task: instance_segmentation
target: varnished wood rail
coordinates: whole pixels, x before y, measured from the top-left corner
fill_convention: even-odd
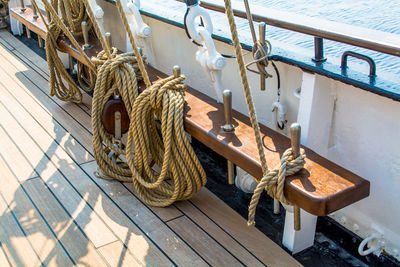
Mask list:
[[[192,88],[188,88],[185,97],[187,103],[185,113],[185,128],[187,132],[213,150],[255,177],[262,178],[262,172],[253,131],[247,116],[235,111],[233,113],[235,131],[231,133],[224,132],[221,127],[224,123],[224,117],[223,106],[211,98]],[[292,202],[312,214],[320,216],[326,215],[358,201],[368,196],[370,191],[370,182],[322,157],[309,149],[305,148],[307,156],[305,168],[297,174],[286,179],[285,190],[285,196]],[[260,125],[264,143],[265,151],[269,167],[272,168],[279,163],[281,155],[290,145],[290,139],[270,129],[264,125]],[[12,16],[45,39],[46,29],[41,20],[33,21],[32,12],[28,7],[26,13],[21,13],[19,8],[12,8],[11,12]],[[59,38],[59,48],[85,64],[85,60],[66,38]],[[153,82],[168,76],[148,65],[148,70],[150,77]],[[91,39],[93,48],[85,50],[89,58],[101,51],[100,43]],[[144,90],[144,83],[139,86]],[[84,40],[78,40],[82,45]]]

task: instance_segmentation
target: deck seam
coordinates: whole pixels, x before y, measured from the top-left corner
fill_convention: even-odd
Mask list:
[[[65,207],[61,201],[55,194],[46,181],[39,175],[38,177],[35,177],[24,180],[24,182],[35,180],[39,178],[43,184],[53,197],[60,205],[62,209],[66,212],[67,216],[73,221],[73,223],[87,240],[87,241],[91,243],[96,250],[96,247],[93,242],[92,242],[84,231],[77,222],[68,211]],[[54,163],[46,152],[42,150],[40,146],[23,126],[14,116],[0,99],[0,102],[5,108],[10,115],[21,128],[27,135],[37,147],[37,149],[43,152],[43,156],[47,159],[49,163],[53,165],[62,176],[69,182],[65,175],[56,167]],[[6,134],[15,145],[18,150],[19,150],[26,160],[30,166],[31,166],[35,169],[26,157],[24,153],[20,149],[18,145],[16,145],[14,140],[10,136],[8,132],[4,129],[3,129]],[[109,265],[106,259],[100,253],[96,251],[104,261],[108,265]],[[23,186],[17,176],[13,173],[14,176],[22,188]],[[89,205],[83,197],[80,194],[79,196],[87,205]],[[53,139],[56,144],[63,149],[61,145],[57,141]],[[34,205],[35,209],[40,213],[35,203]],[[107,227],[114,235],[117,238],[110,228],[105,224]],[[5,162],[3,155],[0,154],[0,156]],[[93,209],[93,208],[89,206],[92,211],[97,214]],[[65,247],[63,245],[63,249],[68,253]],[[33,204],[33,200],[29,197],[29,198]],[[50,227],[47,221],[46,220],[46,224]],[[23,189],[27,195],[29,194]],[[40,214],[43,219],[45,217]],[[97,215],[100,219],[102,218],[98,215]],[[57,236],[54,237],[58,240]],[[74,189],[76,188],[71,185]],[[3,128],[1,124],[0,127]],[[73,263],[76,264],[74,260]]]
[[[151,212],[172,231],[176,236],[180,238],[182,242],[183,242],[208,265],[211,266],[194,248],[183,239],[170,227],[166,224],[164,222],[161,218],[145,205]],[[92,136],[92,132],[90,131],[78,121],[67,111],[61,106],[46,94],[51,100],[67,114],[71,117],[82,127]],[[135,224],[140,230],[141,232],[145,234],[164,255],[175,265],[177,264],[158,246],[154,240],[153,240],[147,235],[145,233],[138,225],[131,220],[131,222]],[[108,196],[109,195],[105,192],[103,190],[77,163],[73,158],[71,158],[77,166],[79,166],[84,173],[96,184],[99,189],[103,191],[104,194]],[[42,92],[44,93],[44,91],[37,85],[24,73],[22,73],[32,84]],[[64,174],[59,169],[59,171],[62,175],[74,189],[78,194],[82,197],[76,189],[68,180]],[[116,206],[118,206],[121,211],[129,218],[130,218],[117,204],[116,202],[109,197]],[[132,196],[136,198],[136,196],[129,191],[131,190],[127,190],[132,194]],[[23,61],[20,57],[16,55],[19,59]],[[43,76],[39,74],[42,78],[46,80]],[[144,206],[144,203],[139,199],[139,200]],[[32,69],[30,69],[36,72],[37,73],[38,72]],[[36,102],[38,101],[32,97]],[[90,203],[87,204],[93,209],[89,204]],[[88,151],[89,154],[93,155]],[[58,144],[57,140],[55,142]],[[70,132],[71,136],[73,135]],[[121,184],[126,188],[122,183]],[[14,67],[17,67],[14,65],[13,63]],[[10,64],[12,64],[11,61]]]
[[[259,261],[259,262],[265,266],[268,266],[262,261],[253,253],[249,250],[240,242],[233,236],[228,232],[221,226],[216,222],[209,216],[198,207],[189,199],[188,202],[190,203],[205,216],[211,221],[219,228],[236,242],[243,248]]]
[[[26,233],[22,227],[19,221],[14,212],[10,207],[8,202],[6,200],[2,193],[0,193],[0,196],[3,200],[7,207],[7,209],[10,213],[16,222],[16,223],[23,234],[26,240],[36,255],[42,266],[44,267],[44,264],[39,255],[32,245],[30,240],[27,238],[27,234]],[[14,177],[16,177],[14,173],[12,173]],[[18,181],[20,188],[21,186],[21,185]],[[9,262],[8,256],[7,259]],[[12,264],[9,265],[12,266]]]
[[[195,225],[203,232],[213,240],[219,245],[229,254],[232,256],[239,262],[244,266],[246,266],[246,264],[241,261],[243,260],[241,260],[216,239],[198,224],[188,215],[176,205],[173,205],[181,212]],[[237,243],[238,243],[236,240],[234,241]],[[213,222],[214,224],[216,223],[214,222]],[[252,255],[253,257],[255,256],[253,255]],[[257,257],[256,259],[258,260]]]
[[[183,215],[180,215],[174,218],[173,218],[170,219],[163,222],[166,224],[177,219],[181,218],[186,216],[187,218],[186,214],[181,214]]]
[[[99,190],[103,192],[105,196],[109,198],[114,205],[119,208],[124,215],[137,227],[140,232],[144,235],[159,249],[161,253],[169,259],[171,263],[177,266],[173,260],[164,252],[152,238],[148,236],[144,230],[140,226],[134,222],[128,214],[124,211],[90,176],[74,159],[70,157],[70,158],[78,168],[80,168],[83,173],[85,173],[88,178],[93,181],[93,183]],[[106,226],[114,235],[118,240],[124,243],[112,230],[102,219],[95,211],[91,204],[87,202],[73,184],[69,180],[63,172],[57,168],[57,169],[60,174],[78,195],[86,204],[103,222]],[[73,219],[71,215],[66,209],[62,203],[55,195],[44,180],[40,177],[42,181],[46,186],[57,201],[67,213],[70,218],[74,221],[75,225],[77,225],[80,230],[88,240],[90,242],[91,242],[81,228],[76,222],[74,218]],[[39,149],[43,151],[37,143],[32,137],[15,118],[12,114],[7,107],[5,107],[10,114],[28,135]],[[44,155],[54,166],[54,163],[45,151]],[[61,147],[57,141],[53,139],[54,142]],[[0,157],[4,158],[3,157],[0,153]],[[5,131],[8,136],[10,135]],[[21,186],[23,185],[18,181]],[[18,145],[17,147],[20,151]],[[26,158],[24,154],[21,152],[24,156]],[[29,161],[27,162],[31,165]],[[12,174],[16,177],[14,173]],[[35,207],[37,209],[36,204]],[[4,105],[1,101],[0,102]]]

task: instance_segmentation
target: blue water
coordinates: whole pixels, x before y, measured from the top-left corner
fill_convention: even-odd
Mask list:
[[[400,0],[250,0],[250,4],[266,6],[275,9],[323,19],[386,32],[400,34],[400,22],[399,18],[400,12]],[[381,53],[355,47],[331,41],[325,41],[324,45],[326,54],[334,57],[340,57],[343,52],[347,50],[351,50],[363,53],[369,55],[376,61],[378,69],[378,73],[387,72],[400,74],[400,58]],[[273,39],[308,49],[313,49],[313,37],[271,27],[268,36]]]
[[[399,21],[400,9],[400,0],[249,0],[252,7],[261,6],[283,11],[295,13],[318,18],[391,33],[400,34],[400,25]],[[365,54],[373,58],[377,65],[377,73],[379,77],[393,81],[400,81],[400,58],[373,51],[331,41],[325,39],[324,44],[324,51],[329,61],[335,64],[340,64],[340,57],[344,51],[349,50]],[[279,47],[280,49],[305,55],[309,58],[313,56],[314,37],[269,26],[267,26],[267,37],[271,42],[275,48]],[[186,8],[185,4],[172,0],[163,0],[163,8],[160,8],[159,0],[149,0],[147,1],[142,1],[143,8],[149,12],[164,17],[181,22],[183,22],[183,18]],[[230,38],[229,26],[225,15],[217,12],[210,11],[214,26],[214,34]],[[252,41],[247,20],[238,18],[237,22],[241,41],[251,45]],[[349,57],[349,67],[368,74],[368,64],[364,63],[358,64],[362,61]],[[243,4],[243,0],[231,0],[239,2]],[[217,0],[223,5],[224,0]],[[273,53],[277,51],[273,49]]]

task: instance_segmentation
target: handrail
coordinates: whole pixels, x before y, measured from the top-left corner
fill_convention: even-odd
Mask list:
[[[345,24],[306,16],[277,10],[260,6],[256,8],[252,7],[253,19],[256,21],[265,23],[269,25],[301,33],[323,38],[364,48],[400,57],[400,35],[389,33],[379,31]],[[199,2],[201,6],[208,9],[224,13],[226,8],[221,4],[221,0],[211,0],[203,1]],[[233,2],[233,10],[236,17],[246,18],[245,6],[237,2]],[[185,0],[175,0],[181,2]]]

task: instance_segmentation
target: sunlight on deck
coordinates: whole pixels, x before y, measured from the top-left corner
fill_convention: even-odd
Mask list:
[[[97,166],[92,153],[92,136],[90,112],[91,98],[85,94],[83,105],[67,103],[48,96],[48,72],[46,62],[6,31],[0,33],[0,184],[0,243],[0,265],[35,266],[39,265],[62,266],[80,265],[95,266],[209,266],[241,266],[246,265],[257,266],[270,265],[299,266],[294,259],[255,228],[247,228],[245,220],[206,189],[201,190],[192,200],[178,203],[165,209],[147,207],[137,196],[131,184],[97,179],[93,174]]]

